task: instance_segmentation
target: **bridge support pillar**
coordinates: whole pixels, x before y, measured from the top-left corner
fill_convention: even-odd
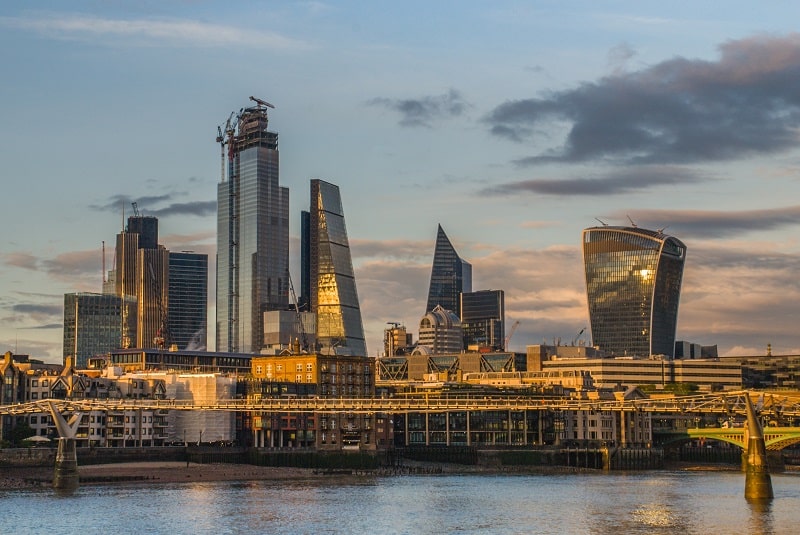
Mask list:
[[[75,490],[79,484],[79,479],[76,448],[76,442],[74,438],[67,438],[61,437],[58,442],[58,446],[55,464],[55,468],[53,482],[53,487],[58,490],[64,490],[68,491]]]
[[[748,432],[747,449],[745,455],[745,470],[746,474],[745,489],[745,498],[749,500],[768,500],[774,497],[769,470],[769,465],[762,428],[748,393],[745,397],[747,406],[747,428]]]

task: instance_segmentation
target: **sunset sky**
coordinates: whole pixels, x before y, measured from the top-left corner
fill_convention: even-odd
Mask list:
[[[279,133],[282,184],[290,188],[293,279],[298,280],[300,211],[309,207],[309,179],[320,178],[340,186],[370,356],[378,356],[386,322],[403,322],[415,336],[425,307],[437,224],[441,224],[461,256],[473,265],[473,289],[504,289],[509,327],[519,321],[510,349],[554,340],[591,342],[580,247],[581,230],[601,223],[661,229],[688,245],[676,338],[718,347],[721,355],[780,353],[799,353],[800,181],[800,34],[794,32],[800,13],[796,2],[752,3],[642,2],[347,2],[80,1],[0,3],[0,153],[3,207],[0,218],[0,348],[55,362],[62,361],[63,293],[101,290],[103,240],[106,246],[106,269],[111,269],[114,238],[135,201],[143,214],[159,217],[161,242],[170,249],[206,252],[213,267],[216,250],[216,185],[221,178],[217,128],[252,95],[271,102],[270,127]],[[209,349],[214,349],[214,273],[210,278]]]

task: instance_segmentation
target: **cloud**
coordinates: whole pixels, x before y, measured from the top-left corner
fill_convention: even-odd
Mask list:
[[[534,179],[497,184],[483,189],[480,193],[491,195],[515,195],[521,193],[528,193],[540,195],[575,196],[583,196],[614,195],[645,190],[657,187],[699,182],[705,179],[703,175],[691,170],[673,166],[638,166],[619,169],[600,177],[590,178],[550,179]]]
[[[28,314],[32,316],[51,316],[63,314],[63,306],[35,304],[18,304],[11,307],[13,312],[21,314]]]
[[[104,41],[108,43],[118,43],[120,39],[125,39],[130,43],[142,46],[166,45],[185,46],[194,46],[204,48],[229,47],[277,50],[305,50],[312,47],[307,43],[281,35],[274,32],[208,23],[194,20],[146,19],[110,19],[87,15],[71,15],[60,13],[53,13],[38,17],[0,17],[0,26],[14,30],[31,31],[50,39],[71,40]]]
[[[677,237],[690,236],[695,239],[700,238],[721,238],[732,237],[748,232],[775,230],[800,225],[800,205],[771,209],[733,211],[693,210],[650,210],[644,211],[632,210],[624,214],[618,212],[611,216],[625,221],[629,214],[637,223],[645,221],[648,227],[669,229],[668,233]]]
[[[40,264],[45,271],[52,277],[60,280],[73,281],[80,278],[96,277],[98,290],[102,279],[102,253],[98,250],[86,250],[63,253],[58,255],[54,258],[41,260]]]
[[[93,204],[89,206],[91,210],[118,213],[124,211],[129,215],[133,215],[132,203],[136,202],[140,215],[162,218],[179,215],[189,215],[204,217],[217,214],[217,200],[207,201],[173,202],[161,207],[157,206],[174,200],[181,193],[168,193],[162,195],[152,196],[132,197],[124,194],[112,195],[105,204]]]
[[[444,95],[426,96],[415,99],[404,99],[374,98],[367,102],[368,105],[383,107],[391,111],[399,113],[401,117],[399,124],[406,127],[431,127],[436,120],[460,116],[471,106],[463,98],[459,91],[451,89]]]
[[[568,121],[568,134],[560,147],[543,151],[522,161],[528,164],[552,161],[573,162],[608,160],[630,163],[684,163],[732,160],[758,154],[772,154],[796,148],[800,123],[800,34],[794,33],[783,37],[761,36],[726,42],[719,47],[720,57],[715,61],[674,58],[633,73],[622,72],[567,90],[550,93],[540,97],[506,102],[493,109],[484,119],[494,135],[519,142],[526,141],[549,123]]]
[[[38,269],[38,260],[35,256],[28,253],[16,252],[12,253],[5,253],[0,256],[6,265],[10,266],[34,271]]]

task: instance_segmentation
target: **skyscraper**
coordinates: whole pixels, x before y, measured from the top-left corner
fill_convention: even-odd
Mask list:
[[[461,318],[460,299],[461,292],[472,292],[472,265],[460,258],[440,224],[438,228],[426,309],[426,314],[430,312],[438,305],[453,312]]]
[[[659,354],[673,356],[674,350],[678,307],[686,248],[681,241],[662,232],[633,227],[602,226],[585,229],[582,234],[583,252],[589,312],[593,344],[612,355],[646,357]]]
[[[258,352],[263,344],[263,311],[286,309],[289,304],[289,190],[279,184],[278,133],[268,131],[267,109],[272,105],[251,96],[256,106],[245,108],[219,132],[218,140],[222,148],[223,175],[218,186],[216,347],[217,351],[234,352]]]
[[[481,291],[461,293],[460,307],[461,311],[461,322],[464,338],[464,348],[474,345],[491,348],[495,350],[505,350],[504,343],[505,321],[504,294],[503,290],[481,290]]]
[[[309,251],[308,274],[311,311],[317,314],[317,340],[324,353],[328,347],[339,354],[361,356],[367,356],[363,327],[340,194],[338,186],[314,178],[311,182],[311,198],[309,216]]]
[[[75,367],[86,368],[89,358],[107,353],[113,349],[121,348],[123,328],[123,318],[129,322],[127,332],[134,333],[136,322],[135,299],[131,297],[124,298],[111,294],[81,293],[64,294],[64,311],[63,354],[65,365],[67,357],[72,356]]]
[[[169,252],[168,322],[170,342],[176,345],[181,350],[188,349],[205,350],[207,345],[207,303],[208,281],[208,255],[190,252]]]
[[[116,246],[116,271],[114,275],[116,294],[121,297],[133,297],[136,301],[136,333],[129,332],[127,318],[123,319],[123,347],[153,348],[157,346],[156,338],[160,336],[159,332],[166,316],[168,295],[168,251],[158,243],[158,219],[151,216],[141,216],[137,214],[128,218],[127,228],[117,235]]]

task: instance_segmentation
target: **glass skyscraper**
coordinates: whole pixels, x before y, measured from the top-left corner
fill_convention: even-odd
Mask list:
[[[504,290],[481,290],[481,291],[461,293],[461,324],[463,331],[465,350],[471,345],[476,345],[480,347],[488,347],[494,350],[504,350],[505,315],[504,304]]]
[[[602,226],[585,229],[582,234],[583,254],[589,312],[593,344],[612,355],[648,357],[652,355],[673,356],[682,276],[687,248],[681,241],[662,232],[633,227]]]
[[[105,354],[121,347],[123,332],[135,333],[136,325],[136,298],[129,295],[125,298],[111,294],[81,293],[64,294],[63,358],[65,364],[67,356],[72,356],[75,368],[86,368],[89,358]],[[128,329],[123,329],[123,320],[128,322]]]
[[[168,324],[171,343],[177,345],[179,350],[191,349],[196,350],[206,350],[207,342],[207,303],[208,281],[208,255],[190,252],[169,252],[168,316]]]
[[[310,187],[311,195],[308,228],[308,274],[311,311],[317,314],[317,342],[323,353],[330,351],[344,355],[367,356],[364,333],[340,194],[338,186],[313,178]]]
[[[227,161],[227,173],[223,172],[218,190],[216,321],[216,350],[224,352],[259,352],[263,342],[263,311],[286,309],[289,303],[289,190],[279,184],[278,133],[268,131],[267,104],[251,97],[258,105],[243,110],[218,138],[223,148],[223,170]],[[224,150],[227,145],[227,158]]]
[[[438,228],[426,309],[426,314],[430,312],[438,305],[445,309],[453,312],[461,318],[460,299],[461,292],[472,292],[472,265],[460,258],[440,224]]]

